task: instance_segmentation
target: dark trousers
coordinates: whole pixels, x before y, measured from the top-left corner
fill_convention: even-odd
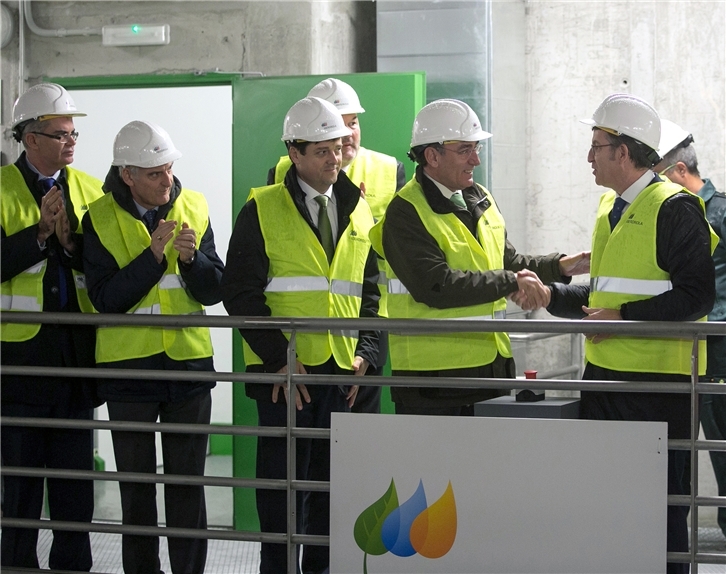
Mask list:
[[[709,394],[701,396],[701,406],[700,417],[706,439],[711,440],[726,440],[726,395]],[[726,496],[726,452],[710,451],[710,456],[717,484],[719,496]],[[726,508],[718,507],[717,522],[726,536]]]
[[[357,394],[355,402],[351,408],[351,412],[358,413],[368,413],[379,414],[381,411],[381,399],[382,387],[378,386],[369,386],[361,385]],[[380,366],[374,370],[370,370],[365,374],[373,376],[383,376],[383,373],[388,353],[388,333],[385,331],[381,331],[379,337],[379,349],[378,362]]]
[[[85,470],[93,470],[93,442],[91,430],[56,429],[2,426],[1,447],[3,465],[25,467]],[[48,478],[47,484],[50,519],[55,520],[91,523],[93,517],[94,499],[93,481],[87,480],[73,480]],[[44,478],[16,477],[5,475],[3,479],[4,491],[2,510],[4,517],[37,519],[41,516],[44,494]],[[53,540],[49,557],[49,568],[61,570],[90,571],[92,564],[90,540],[88,532],[53,531]],[[3,566],[38,568],[37,550],[38,530],[13,528],[3,526],[0,561]],[[29,417],[90,420],[94,417],[92,409],[72,410],[68,404],[46,406],[4,403],[1,410],[3,417]]]
[[[310,428],[330,428],[331,413],[347,411],[344,394],[338,386],[307,386],[311,399],[309,404],[303,403],[303,409],[296,414],[296,426]],[[330,481],[330,440],[314,439],[296,439],[296,478],[300,480]],[[297,492],[297,532],[318,535],[329,535],[329,492]],[[285,479],[287,474],[287,450],[284,438],[258,437],[257,454],[257,478]],[[258,489],[256,493],[257,507],[262,532],[287,532],[287,500],[285,491]],[[287,554],[285,545],[262,543],[261,548],[260,574],[281,574],[287,571]],[[257,400],[259,425],[280,427],[287,425],[287,406],[282,398],[276,403],[266,400]],[[302,570],[303,574],[316,574],[324,572],[329,567],[329,548],[325,546],[307,546],[303,549]],[[333,374],[330,362],[324,365],[307,369],[309,373]]]
[[[211,396],[208,390],[187,400],[173,403],[138,403],[108,402],[109,419],[117,421],[154,422],[158,419],[164,423],[209,424],[211,415]],[[203,476],[207,446],[207,436],[202,434],[160,433],[165,474]],[[167,485],[163,486],[167,527],[202,529],[207,527],[204,486]],[[112,431],[112,437],[117,468],[119,472],[156,473],[155,433],[140,432]],[[157,526],[156,484],[120,482],[123,525]],[[159,540],[157,536],[122,535],[122,560],[125,574],[160,574]],[[205,565],[208,542],[204,539],[174,538],[169,537],[168,542],[171,569],[174,574],[203,574]]]
[[[581,392],[580,417],[584,419],[603,420],[628,420],[661,421],[668,422],[669,438],[685,439],[690,437],[690,399],[687,395],[637,393],[599,392]],[[687,521],[689,506],[667,506],[667,552],[689,552],[689,543]],[[680,495],[689,493],[687,485],[690,453],[685,451],[668,450],[668,494]],[[584,379],[617,380],[638,380],[631,376],[618,376],[618,372],[598,370],[587,364]],[[688,574],[690,567],[688,563],[676,563],[668,562],[666,574]],[[688,381],[687,376],[659,374],[663,381]]]

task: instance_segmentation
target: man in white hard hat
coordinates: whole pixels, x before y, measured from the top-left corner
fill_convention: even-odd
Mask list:
[[[482,142],[492,135],[483,130],[476,114],[467,104],[458,100],[446,99],[431,102],[419,112],[413,126],[410,157],[418,163],[415,175],[390,203],[383,219],[378,222],[370,234],[374,247],[390,267],[388,313],[390,318],[495,319],[504,317],[507,298],[519,293],[523,307],[534,307],[543,302],[547,291],[541,281],[550,282],[587,270],[588,255],[583,253],[570,257],[555,254],[535,257],[518,254],[506,238],[504,221],[491,194],[474,182],[473,173],[478,164]],[[504,333],[392,334],[390,338],[391,364],[394,376],[514,378],[515,368],[508,336]],[[398,414],[472,415],[474,403],[502,395],[500,390],[402,387],[392,387],[391,392]]]
[[[167,133],[161,126],[145,121],[132,121],[121,129],[114,140],[113,161],[104,184],[105,195],[91,205],[83,221],[86,244],[84,259],[90,298],[100,313],[193,315],[204,314],[204,307],[221,301],[220,282],[224,266],[216,252],[207,202],[202,194],[184,187],[173,174],[173,163],[182,156]],[[191,327],[181,328],[110,326],[97,329],[96,360],[100,368],[214,372],[212,345],[208,328]],[[99,394],[107,403],[110,420],[154,423],[203,424],[210,423],[212,380],[145,380],[114,378],[99,381]],[[204,475],[207,435],[161,432],[164,472],[177,475]],[[164,490],[167,527],[200,529],[207,528],[204,487],[166,484]],[[155,433],[112,431],[117,470],[121,472],[156,473]],[[120,483],[122,518],[124,525],[157,526],[156,484]],[[159,573],[159,536],[123,535],[123,568],[126,574]],[[176,574],[203,574],[207,548],[206,539],[168,538],[171,571]]]
[[[717,191],[710,180],[700,176],[693,135],[669,120],[662,119],[659,152],[662,160],[653,170],[702,198],[706,207],[706,218],[719,238],[719,242],[713,254],[716,278],[716,297],[714,307],[708,315],[708,321],[726,321],[726,194]],[[700,418],[706,438],[710,440],[726,440],[726,394],[701,395]],[[706,382],[726,383],[726,336],[708,336],[707,342]],[[726,452],[709,451],[718,486],[719,496],[726,496]],[[720,507],[718,511],[718,524],[726,535],[726,508]],[[690,474],[685,478],[690,482]]]
[[[548,311],[557,316],[598,320],[676,321],[704,320],[714,303],[714,266],[711,253],[717,242],[705,219],[703,201],[680,186],[663,180],[652,169],[660,160],[658,152],[662,122],[653,107],[642,99],[628,94],[614,94],[604,99],[591,118],[582,122],[592,127],[592,142],[587,157],[597,184],[611,189],[601,196],[592,243],[591,286],[553,285]],[[586,337],[584,379],[674,382],[690,382],[692,339],[595,335]],[[608,392],[582,391],[580,418],[603,420],[668,421],[668,439],[687,439],[690,435],[690,398],[688,394]],[[687,507],[672,507],[668,508],[668,551],[688,552]],[[683,494],[682,478],[688,455],[687,451],[668,451],[668,494]],[[688,564],[668,563],[667,573],[688,572]],[[700,343],[699,375],[705,372],[705,345]]]
[[[376,258],[367,235],[374,222],[369,206],[360,196],[359,190],[341,170],[342,138],[351,135],[336,107],[324,100],[313,97],[300,100],[288,111],[284,122],[282,140],[286,143],[292,163],[282,183],[254,189],[238,217],[230,241],[227,264],[222,283],[224,305],[231,316],[295,316],[348,318],[377,317],[379,295]],[[296,373],[364,375],[369,368],[376,369],[378,357],[378,331],[326,331],[317,333],[296,333]],[[298,408],[296,427],[330,428],[331,413],[347,411],[354,403],[358,386],[347,388],[328,385],[298,386],[295,399]],[[288,339],[282,330],[244,330],[239,330],[244,340],[244,357],[248,372],[286,373]],[[325,440],[297,439],[297,480],[330,480],[329,442]],[[298,533],[329,535],[329,493],[312,492],[298,495]],[[260,426],[286,426],[287,409],[280,385],[245,384],[247,396],[256,400]],[[258,437],[257,478],[286,478],[287,451],[284,438]],[[286,532],[286,492],[257,489],[257,507],[263,532]],[[262,543],[260,574],[285,572],[288,568],[285,545]],[[304,547],[301,571],[306,574],[326,572],[329,564],[329,548],[317,546]]]
[[[92,311],[82,273],[83,241],[80,222],[90,203],[102,195],[101,181],[68,166],[73,162],[77,135],[73,118],[87,115],[78,110],[69,93],[58,84],[43,83],[32,87],[20,96],[13,109],[11,125],[15,139],[23,144],[24,151],[15,163],[0,169],[0,227],[2,251],[2,312],[25,311],[69,312]],[[50,367],[94,367],[95,330],[92,326],[6,323],[2,325],[1,364]],[[95,382],[59,376],[19,376],[2,374],[2,416],[92,420],[95,404]],[[2,426],[2,463],[5,466],[93,470],[93,443],[91,430]],[[93,481],[47,479],[49,511],[53,520],[91,523],[93,512]],[[3,476],[3,518],[40,519],[44,496],[44,478]],[[48,563],[51,569],[89,571],[93,563],[88,532],[55,531]],[[38,568],[37,547],[38,530],[3,526],[0,563],[4,567]]]
[[[318,97],[332,103],[342,115],[345,125],[351,130],[351,134],[342,138],[342,169],[353,183],[358,186],[370,207],[376,221],[382,217],[395,192],[401,189],[406,183],[406,176],[403,164],[391,156],[362,147],[359,115],[365,112],[353,87],[340,79],[328,78],[315,85],[308,93],[308,97]],[[361,386],[351,411],[374,413],[380,413],[381,386]],[[282,182],[291,163],[288,155],[281,157],[276,167],[271,169],[268,174],[268,184]],[[385,317],[387,296],[385,271],[381,260],[379,264],[379,288],[381,292],[379,314]],[[379,347],[380,363],[385,363],[387,355],[387,336],[382,331]],[[385,365],[381,364],[379,368],[368,374],[380,376]]]

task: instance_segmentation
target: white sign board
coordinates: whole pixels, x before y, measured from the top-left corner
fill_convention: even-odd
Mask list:
[[[456,573],[665,573],[667,493],[667,423],[640,422],[383,415],[333,413],[331,432],[331,481],[330,570],[331,574]]]

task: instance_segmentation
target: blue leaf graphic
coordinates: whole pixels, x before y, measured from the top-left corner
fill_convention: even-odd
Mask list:
[[[392,554],[402,557],[410,556],[416,553],[410,541],[410,532],[412,524],[416,517],[427,508],[426,498],[422,481],[420,481],[417,489],[411,497],[388,515],[381,530],[381,538],[385,546]]]

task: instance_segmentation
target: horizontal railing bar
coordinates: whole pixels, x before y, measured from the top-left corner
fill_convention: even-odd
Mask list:
[[[274,373],[259,373],[167,370],[103,368],[49,367],[35,366],[1,365],[0,374],[7,375],[85,378],[108,379],[128,379],[186,381],[193,382],[202,381],[217,382],[224,381],[233,382],[281,384],[286,383],[286,375]]]
[[[697,440],[693,443],[695,444],[695,449],[701,451],[726,451],[726,441],[722,440]],[[668,441],[668,448],[671,450],[691,450],[691,441],[688,439],[672,439]]]
[[[696,553],[696,563],[713,564],[726,564],[726,554],[708,553]]]
[[[2,517],[0,521],[0,527],[30,528],[37,529],[48,529],[81,532],[92,532],[116,534],[126,534],[152,536],[162,536],[178,538],[193,538],[200,539],[257,542],[286,544],[287,540],[286,533],[261,533],[249,531],[222,530],[216,529],[194,529],[115,524],[96,522],[80,522],[40,520]],[[329,536],[307,535],[293,535],[293,541],[298,544],[302,543],[312,545],[329,545]]]
[[[712,564],[726,564],[726,554],[702,553],[695,553],[695,560],[697,563]],[[691,563],[691,554],[683,552],[667,552],[666,557],[667,562],[682,563]]]
[[[42,376],[85,378],[110,378],[156,380],[199,381],[229,381],[263,383],[269,384],[284,383],[286,375],[265,373],[239,373],[207,371],[144,370],[128,369],[35,367],[27,366],[2,366],[0,373],[6,375]],[[598,391],[690,393],[692,389],[691,383],[687,382],[680,383],[648,381],[569,380],[540,378],[527,380],[527,388],[550,390],[573,390]],[[504,389],[518,389],[522,387],[522,379],[469,378],[442,377],[433,379],[428,377],[387,377],[367,376],[364,383],[369,386],[440,387]],[[348,375],[292,374],[292,379],[298,384],[351,385],[351,380]],[[702,393],[715,394],[726,394],[726,385],[715,383],[697,383],[697,390]]]
[[[717,507],[726,507],[726,496],[696,496],[696,503],[698,506]]]
[[[0,315],[0,323],[26,323],[75,324],[106,326],[126,325],[172,327],[220,327],[246,329],[279,329],[305,331],[321,331],[336,329],[385,330],[391,332],[413,333],[456,332],[473,331],[477,332],[564,333],[608,333],[647,336],[669,336],[681,338],[702,335],[726,335],[726,322],[613,321],[505,319],[492,321],[370,318],[343,319],[331,318],[313,318],[247,317],[216,315],[155,315],[41,312],[5,312]]]
[[[6,476],[17,476],[43,478],[51,478],[139,483],[150,484],[172,484],[190,486],[234,487],[241,488],[256,488],[270,490],[285,490],[288,482],[284,479],[269,479],[230,477],[185,475],[104,471],[26,467],[3,466],[2,474]],[[293,480],[291,484],[293,489],[303,491],[330,492],[330,482],[316,481]]]
[[[236,425],[214,425],[171,423],[156,423],[129,421],[121,421],[66,419],[23,417],[0,417],[0,423],[4,426],[32,427],[43,428],[85,429],[100,430],[150,432],[163,432],[189,434],[195,434],[249,436],[283,437],[287,436],[285,427],[240,426]],[[329,438],[329,429],[318,429],[298,427],[293,427],[292,434],[297,438]]]

